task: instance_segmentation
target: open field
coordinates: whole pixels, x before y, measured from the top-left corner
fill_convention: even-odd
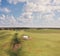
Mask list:
[[[16,32],[18,33],[18,38],[21,38],[21,35],[25,34],[31,37],[31,40],[21,40],[22,42],[22,50],[20,50],[20,54],[19,52],[20,56],[60,56],[60,30],[48,30],[44,29],[46,30],[37,30],[39,31],[33,30],[24,30],[26,31],[22,30],[17,31],[11,30],[0,30],[0,56],[11,56],[8,52],[8,51],[10,48],[10,44],[13,37]]]

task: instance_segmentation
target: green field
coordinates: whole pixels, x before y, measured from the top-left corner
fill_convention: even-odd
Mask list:
[[[11,56],[8,52],[8,51],[10,48],[10,44],[13,37],[16,32],[18,33],[18,38],[21,38],[21,35],[25,34],[31,37],[31,40],[21,40],[22,42],[22,50],[19,50],[20,54],[19,52],[20,56],[60,56],[60,30],[54,30],[56,29],[52,30],[48,30],[44,29],[46,30],[16,30],[18,31],[10,30],[0,30],[0,56]]]

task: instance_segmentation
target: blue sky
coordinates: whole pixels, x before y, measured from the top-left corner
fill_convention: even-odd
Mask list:
[[[60,28],[60,0],[0,0],[0,27],[56,27]]]

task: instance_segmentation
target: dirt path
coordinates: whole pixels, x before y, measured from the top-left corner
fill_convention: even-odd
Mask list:
[[[13,48],[11,49],[15,52],[17,52],[18,49],[21,48],[21,44],[15,44]]]

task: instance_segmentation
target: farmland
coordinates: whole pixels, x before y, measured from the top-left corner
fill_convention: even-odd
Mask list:
[[[37,30],[33,30],[35,29],[31,30],[15,30],[17,31],[13,30],[0,30],[0,56],[11,56],[13,55],[9,55],[13,53],[8,54],[10,53],[8,52],[10,48],[10,44],[12,39],[13,39],[15,33],[17,32],[18,34],[18,38],[20,38],[22,43],[22,50],[19,50],[20,53],[17,53],[21,56],[60,56],[60,30],[57,30],[53,29],[55,30],[49,29],[45,30],[47,29],[39,30],[41,29]],[[24,33],[25,34],[31,37],[31,39],[29,40],[25,40],[21,39],[21,37]],[[15,54],[15,56],[16,56],[16,55]]]

